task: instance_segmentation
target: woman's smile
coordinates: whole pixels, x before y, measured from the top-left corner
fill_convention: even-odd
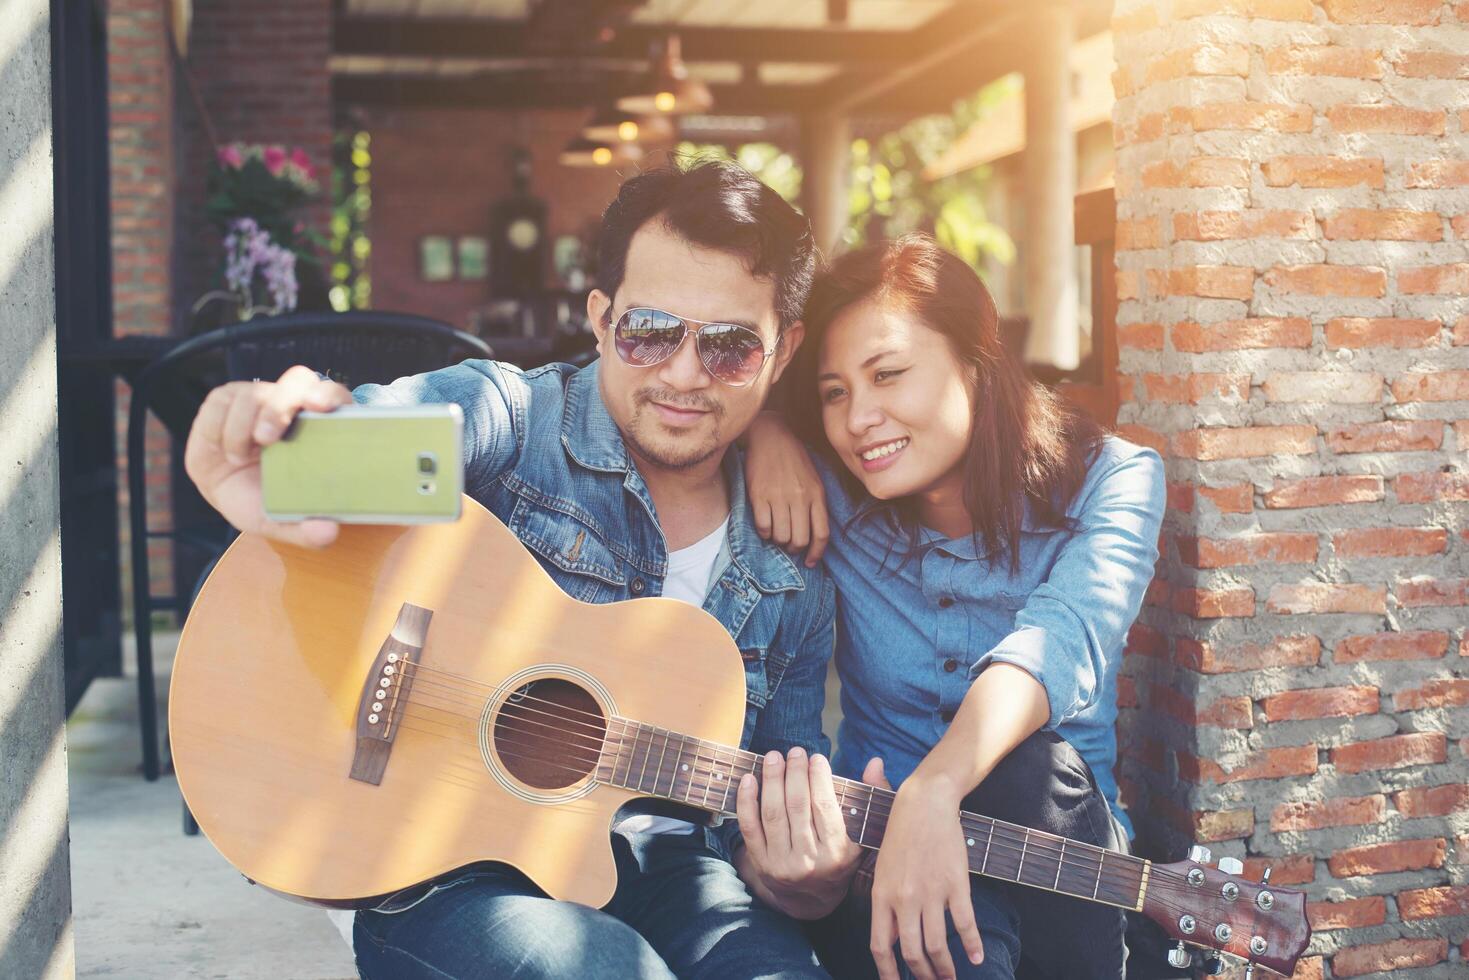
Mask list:
[[[879,443],[857,450],[863,469],[868,472],[875,472],[887,468],[895,463],[898,457],[911,441],[907,436]]]

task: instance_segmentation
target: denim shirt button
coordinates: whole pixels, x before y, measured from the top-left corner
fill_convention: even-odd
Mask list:
[[[943,665],[944,672],[951,673],[957,670],[958,666],[958,660],[951,658],[945,661]]]
[[[940,717],[943,722],[950,723],[954,720],[956,713],[954,710],[946,709],[940,712]]]
[[[950,596],[941,597],[938,602],[939,607],[946,609],[950,607],[954,604],[954,599]]]
[[[630,584],[630,591],[635,595],[641,595],[645,588],[644,580],[640,577],[634,577]]]

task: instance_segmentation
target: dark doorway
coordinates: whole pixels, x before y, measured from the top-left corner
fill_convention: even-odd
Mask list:
[[[54,143],[56,308],[57,325],[64,658],[67,712],[72,710],[94,677],[121,673],[121,634],[114,372],[102,353],[112,335],[111,257],[106,20],[103,0],[51,0]]]

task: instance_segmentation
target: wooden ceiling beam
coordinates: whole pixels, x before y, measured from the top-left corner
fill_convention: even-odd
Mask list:
[[[761,85],[748,71],[738,85],[713,85],[716,114],[786,116],[834,110],[860,118],[902,119],[946,109],[988,82],[1023,67],[1010,0],[958,3],[920,28],[902,32],[697,28],[680,31],[686,60],[731,60],[746,65],[769,61],[843,63],[847,70],[826,82],[802,85]],[[642,62],[652,41],[665,32],[628,24],[602,44],[586,39],[578,50],[567,50],[565,37],[552,43],[529,36],[524,25],[490,22],[338,17],[334,45],[336,53],[380,56],[554,58],[564,62],[559,68],[486,73],[473,79],[338,75],[333,82],[334,99],[344,105],[474,106],[504,108],[592,108],[634,81],[637,71],[575,70],[577,60],[591,56]],[[1078,38],[1107,29],[1111,0],[1078,0]]]
[[[470,107],[508,109],[592,109],[631,84],[635,76],[620,79],[605,75],[577,78],[556,72],[505,72],[470,78],[436,78],[339,75],[332,79],[332,101],[341,108],[383,106],[426,108]],[[743,83],[710,86],[715,98],[715,114],[777,116],[802,113],[815,107],[812,97],[815,85],[754,85]]]
[[[605,32],[614,32],[622,27],[632,13],[645,4],[648,0],[534,0],[524,26],[525,40],[532,49],[543,47],[577,49],[589,43],[599,43]]]
[[[389,57],[480,57],[571,56],[592,55],[646,59],[653,46],[668,35],[667,29],[633,25],[612,28],[611,38],[600,42],[593,32],[583,32],[578,41],[537,33],[523,24],[461,19],[453,20],[338,16],[334,24],[333,50],[335,54]],[[841,64],[895,64],[909,59],[914,53],[909,33],[864,30],[778,29],[694,27],[678,30],[686,61],[779,62]]]

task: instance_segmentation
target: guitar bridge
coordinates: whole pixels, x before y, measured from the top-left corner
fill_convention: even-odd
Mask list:
[[[404,602],[397,620],[374,660],[365,680],[357,712],[356,746],[349,778],[377,785],[381,782],[397,731],[396,721],[400,718],[413,682],[413,673],[405,668],[418,664],[433,611]]]

